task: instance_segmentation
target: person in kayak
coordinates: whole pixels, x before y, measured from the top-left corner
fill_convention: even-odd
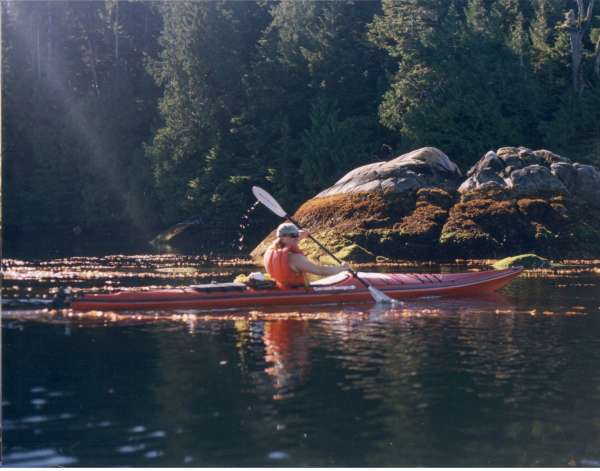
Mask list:
[[[307,285],[305,274],[310,273],[322,276],[327,276],[336,274],[348,270],[349,266],[345,261],[341,266],[327,266],[315,264],[309,261],[299,247],[299,241],[308,237],[308,233],[304,231],[300,231],[296,225],[291,223],[283,223],[277,229],[277,238],[274,242],[267,250],[263,258],[263,263],[268,274],[277,282],[278,286],[286,288],[305,286]]]

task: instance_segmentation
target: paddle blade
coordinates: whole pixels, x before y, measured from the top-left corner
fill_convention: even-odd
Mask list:
[[[284,218],[287,217],[287,213],[279,204],[268,192],[261,188],[257,186],[253,186],[252,191],[257,200],[277,215]]]
[[[397,304],[401,304],[400,302],[393,299],[381,291],[377,289],[372,286],[369,286],[368,289],[371,295],[376,303],[396,305]]]

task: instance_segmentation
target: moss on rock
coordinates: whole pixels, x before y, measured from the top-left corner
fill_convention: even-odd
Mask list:
[[[360,263],[368,263],[376,261],[375,255],[357,244],[350,244],[334,253],[335,257],[342,261]],[[319,258],[320,263],[336,264],[338,263],[329,255],[325,254]]]
[[[433,205],[423,205],[416,207],[411,214],[402,219],[402,221],[393,227],[402,234],[417,241],[435,242],[440,233],[447,216],[448,211]]]
[[[471,257],[484,256],[494,256],[503,255],[513,250],[514,245],[519,245],[520,241],[527,230],[527,221],[518,210],[514,200],[501,200],[485,198],[481,199],[470,199],[457,203],[450,211],[448,219],[443,228],[438,243],[451,254]]]
[[[320,242],[325,247],[332,252],[335,253],[342,250],[347,246],[352,245],[352,241],[348,240],[340,235],[338,232],[330,230],[321,230],[323,231],[318,231],[312,234],[314,238]],[[300,242],[299,246],[306,256],[313,261],[318,262],[325,252],[314,242],[308,238]]]
[[[486,233],[473,226],[470,231],[466,224],[463,230],[445,231],[441,236],[439,240],[439,245],[443,248],[447,258],[451,258],[457,256],[474,256],[471,254],[481,254],[494,252],[498,249],[499,245],[498,241]]]
[[[492,265],[496,269],[504,269],[522,265],[525,268],[549,268],[553,266],[553,263],[549,260],[532,253],[528,253],[510,257],[508,257],[498,261]]]
[[[381,191],[384,182],[367,192],[335,193],[310,199],[299,208],[294,217],[328,248],[345,260],[354,261],[368,261],[382,257],[389,259],[429,259],[446,260],[454,258],[499,258],[516,253],[535,252],[550,258],[586,258],[600,256],[600,208],[595,208],[572,194],[521,193],[512,191],[510,186],[502,185],[502,173],[500,185],[477,185],[456,190],[440,181],[438,187],[424,186],[418,189],[391,190]],[[509,161],[519,165],[538,162],[547,157],[547,151],[541,151],[540,155],[517,147],[500,149],[497,154],[507,166]],[[316,261],[323,260],[324,253],[317,245],[309,241],[303,241],[300,245],[310,258]],[[260,258],[275,237],[274,230],[251,254],[256,259]]]
[[[401,197],[393,192],[375,192],[371,193],[354,193],[342,194],[310,199],[300,207],[293,217],[306,227],[324,227],[335,228],[340,231],[350,231],[360,229],[367,229],[391,226],[414,207],[414,199]]]
[[[416,205],[427,204],[434,205],[447,210],[451,208],[455,201],[454,195],[440,188],[433,188],[429,187],[419,189],[416,193],[417,200]]]
[[[553,216],[554,214],[554,210],[550,204],[550,202],[542,199],[537,198],[535,199],[524,198],[517,201],[517,207],[522,214],[534,220],[543,220]]]

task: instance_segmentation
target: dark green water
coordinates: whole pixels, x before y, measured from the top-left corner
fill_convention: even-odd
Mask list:
[[[378,309],[370,304],[297,309],[237,311],[212,315],[190,311],[175,313],[140,313],[136,316],[77,316],[22,309],[25,299],[39,299],[60,285],[107,289],[128,285],[185,284],[193,279],[227,278],[241,269],[215,265],[198,259],[119,257],[107,260],[84,258],[42,262],[4,262],[4,308],[2,324],[3,458],[6,466],[68,465],[85,466],[535,466],[600,465],[600,273],[592,266],[582,270],[547,271],[519,278],[497,296],[480,299],[416,299],[392,310]],[[20,309],[6,303],[14,298],[21,301]]]

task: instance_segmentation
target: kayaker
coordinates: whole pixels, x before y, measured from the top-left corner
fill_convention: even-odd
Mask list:
[[[279,286],[288,288],[293,287],[306,286],[305,274],[308,273],[324,276],[333,275],[348,270],[349,266],[346,262],[339,266],[327,266],[315,264],[308,260],[298,245],[299,241],[308,237],[307,231],[300,231],[296,225],[292,223],[283,223],[277,229],[277,238],[264,254],[263,262],[266,270]]]

